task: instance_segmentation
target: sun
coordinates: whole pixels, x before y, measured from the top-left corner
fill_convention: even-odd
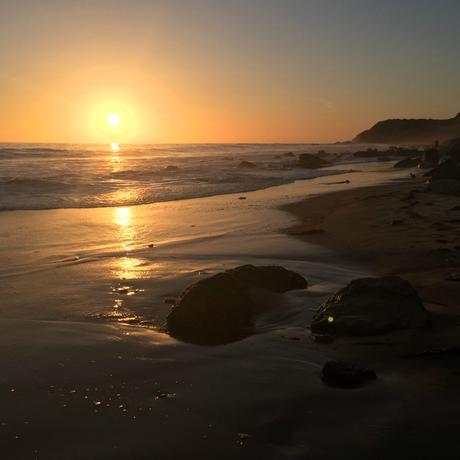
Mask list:
[[[114,145],[118,145],[126,140],[127,137],[132,136],[136,126],[136,119],[131,109],[128,108],[128,105],[121,102],[112,101],[102,102],[94,104],[92,111],[89,114],[89,119],[92,125],[94,131],[101,142],[112,144],[111,149],[115,152]]]
[[[106,118],[107,125],[114,128],[120,126],[121,122],[121,118],[119,114],[115,113],[110,113]]]

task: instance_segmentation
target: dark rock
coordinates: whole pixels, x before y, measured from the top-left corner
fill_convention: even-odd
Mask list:
[[[238,168],[245,169],[252,169],[257,168],[257,165],[254,163],[249,161],[243,160],[238,164]]]
[[[287,152],[282,155],[285,157],[295,157],[294,153],[292,152]]]
[[[243,196],[241,196],[237,199],[242,200],[246,200],[247,198]]]
[[[375,335],[401,329],[422,327],[427,325],[429,317],[418,294],[409,282],[396,276],[378,278],[364,278],[355,280],[329,298],[319,309],[312,320],[311,329],[314,333],[322,333],[357,336]]]
[[[191,285],[184,291],[167,317],[167,328],[171,335],[181,340],[199,344],[220,344],[232,342],[243,338],[252,332],[255,318],[257,314],[263,312],[266,307],[257,302],[252,294],[256,290],[263,290],[281,293],[295,289],[303,289],[307,287],[307,281],[301,276],[280,266],[268,266],[258,267],[250,265],[246,265],[220,273]]]
[[[180,169],[176,166],[172,165],[169,165],[164,168],[164,171],[170,172],[174,172],[179,170]]]
[[[331,164],[330,162],[324,159],[318,157],[314,155],[306,153],[304,153],[299,155],[298,166],[303,168],[314,169],[315,169],[327,166]]]
[[[352,388],[361,386],[371,381],[375,381],[377,377],[373,369],[362,367],[339,361],[329,361],[324,366],[322,372],[322,378],[324,382],[330,385],[342,388]]]
[[[395,219],[391,221],[391,225],[394,226],[399,226],[404,224],[404,221],[400,219]]]
[[[394,168],[410,168],[415,167],[419,164],[420,160],[420,158],[406,158],[404,159],[403,159],[394,164]]]

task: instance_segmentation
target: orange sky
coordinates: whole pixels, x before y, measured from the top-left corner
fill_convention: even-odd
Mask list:
[[[46,0],[23,0],[14,4],[0,3],[0,141],[45,142],[123,142],[127,143],[194,142],[324,142],[349,139],[380,119],[394,117],[451,117],[460,110],[460,69],[456,55],[457,3],[446,1],[442,9],[422,0],[417,1],[418,15],[409,14],[412,9],[392,0],[386,2],[349,0],[346,7],[339,1],[255,0],[251,1],[172,0],[168,2],[151,0],[81,2]],[[101,121],[114,107],[122,112],[122,131],[113,134],[101,127]]]

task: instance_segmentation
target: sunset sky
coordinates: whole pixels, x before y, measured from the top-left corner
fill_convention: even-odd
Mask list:
[[[460,2],[456,0],[211,0],[96,0],[0,0],[0,141],[55,142],[107,142],[112,135],[101,125],[113,111],[121,115],[123,127],[115,136],[119,142],[324,142],[348,139],[380,119],[395,117],[421,117],[448,118],[460,111],[460,61],[458,57],[460,22]]]

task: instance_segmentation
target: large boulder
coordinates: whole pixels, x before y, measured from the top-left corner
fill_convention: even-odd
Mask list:
[[[324,159],[318,157],[314,155],[306,153],[304,153],[299,155],[298,166],[309,169],[315,169],[327,166],[331,164],[330,162]]]
[[[258,267],[251,265],[245,265],[218,274],[193,284],[184,291],[170,312],[167,318],[167,329],[171,335],[181,340],[198,344],[220,344],[232,342],[251,334],[257,314],[263,312],[264,308],[253,294],[261,290],[281,293],[295,289],[303,289],[307,287],[307,282],[303,277],[296,273],[279,266],[266,266]]]
[[[313,332],[358,336],[375,335],[401,329],[424,327],[428,321],[428,315],[418,294],[408,281],[395,276],[379,278],[365,278],[354,280],[327,300],[319,309],[312,321],[311,328]]]

